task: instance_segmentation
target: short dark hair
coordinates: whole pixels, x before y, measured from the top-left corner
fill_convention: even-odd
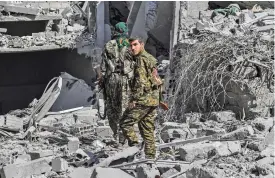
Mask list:
[[[134,42],[132,41],[138,40],[139,43],[145,43],[143,38],[138,36],[133,36],[135,37],[130,37],[129,39],[129,43]]]

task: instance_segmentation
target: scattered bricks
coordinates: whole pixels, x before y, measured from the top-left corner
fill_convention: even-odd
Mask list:
[[[212,168],[208,168],[197,165],[192,168],[187,170],[186,174],[186,178],[220,178],[225,177],[224,172],[222,170],[215,168],[217,169]]]
[[[161,132],[161,137],[162,139],[165,143],[170,142],[171,139],[179,138],[182,139],[186,139],[188,134],[189,133],[181,129],[169,129],[167,130],[162,133]]]
[[[5,125],[6,127],[20,130],[23,130],[23,119],[12,115],[7,114],[5,117],[6,117],[6,121]]]
[[[204,159],[209,158],[216,155],[221,156],[228,156],[239,153],[241,150],[241,146],[239,141],[231,141],[227,142],[220,142],[204,143],[200,143],[188,144],[181,147],[179,149],[180,158],[185,161],[193,162],[195,160]]]
[[[231,111],[220,111],[218,112],[211,112],[209,117],[209,121],[210,120],[216,121],[221,123],[231,121],[235,121],[236,119],[235,113],[234,113]],[[206,114],[205,117],[207,116]]]
[[[27,177],[36,174],[38,175],[44,173],[51,171],[51,166],[49,166],[48,162],[46,159],[42,158],[36,160],[21,164],[14,164],[8,165],[2,168],[0,172],[1,178],[18,178]]]
[[[244,139],[254,134],[254,130],[253,130],[252,126],[245,126],[247,127],[243,127],[236,130],[232,132],[230,132],[222,136],[222,139],[236,139],[236,140],[240,139]]]
[[[185,161],[191,162],[195,160],[207,158],[208,156],[208,152],[209,152],[215,149],[215,148],[212,143],[203,143],[199,142],[201,143],[187,144],[179,148],[179,150],[180,158]]]
[[[161,178],[168,178],[173,175],[177,174],[179,171],[178,172],[175,168],[171,168],[173,169],[170,169],[161,175]]]
[[[275,118],[271,117],[260,118],[262,117],[254,119],[252,123],[253,123],[254,126],[257,130],[267,132],[274,124],[274,119]]]
[[[272,157],[266,157],[262,159],[257,161],[256,164],[256,169],[258,170],[259,174],[263,175],[267,175],[271,173],[274,174],[274,158]]]
[[[140,178],[155,178],[156,176],[160,176],[160,173],[157,168],[153,165],[149,165],[143,164],[144,165],[139,165],[136,170],[137,170],[137,177]]]
[[[93,174],[92,172],[91,178],[111,178],[109,177],[116,178],[134,178],[133,176],[120,169],[112,168],[103,168],[99,167],[95,169],[94,168]]]
[[[262,151],[261,151],[260,155],[263,157],[274,157],[275,153],[273,152],[275,152],[274,147],[274,145],[269,145],[269,146]]]
[[[78,138],[76,137],[68,137],[69,142],[68,143],[68,149],[70,153],[74,153],[75,152],[79,149],[79,145],[80,143]]]
[[[63,172],[67,171],[68,167],[68,165],[67,161],[61,158],[56,158],[52,160],[52,170],[59,173],[59,172]]]
[[[110,127],[111,126],[100,126],[95,128],[95,133],[96,131],[97,136],[106,137],[112,137],[113,135],[113,133]]]
[[[53,150],[42,150],[40,151],[35,151],[27,153],[31,156],[31,160],[33,160],[49,156],[52,156],[54,154]]]

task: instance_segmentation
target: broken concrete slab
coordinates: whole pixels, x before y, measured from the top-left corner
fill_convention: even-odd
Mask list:
[[[42,158],[41,159],[37,159],[23,164],[14,164],[8,165],[3,167],[0,172],[1,178],[18,178],[27,177],[36,174],[41,174],[47,172],[48,172],[51,170],[51,166],[49,166],[48,162],[46,159]]]
[[[22,13],[24,14],[37,15],[40,11],[40,9],[38,8],[29,8],[20,6],[8,5],[4,5],[4,10],[8,12]]]
[[[30,155],[31,159],[32,160],[33,160],[49,156],[52,156],[54,154],[53,150],[41,150],[39,151],[34,151],[27,153]]]
[[[75,169],[74,169],[70,172],[69,177],[72,178],[81,178],[79,177],[84,178],[91,178],[91,176],[93,172],[91,169],[82,167],[80,167]]]
[[[172,168],[170,169],[161,175],[162,178],[169,178],[169,177],[178,173],[180,172],[174,168]]]
[[[178,138],[181,139],[186,139],[188,134],[189,133],[181,129],[167,129],[167,130],[161,133],[161,137],[164,142],[166,143],[170,141],[172,139]]]
[[[239,139],[244,139],[254,134],[254,130],[253,130],[252,126],[248,125],[248,126],[243,127],[236,130],[232,132],[230,132],[226,134],[221,137],[223,139],[234,139],[238,140]]]
[[[27,154],[23,155],[19,155],[16,159],[14,163],[15,164],[19,164],[26,163],[30,161],[31,161],[31,156]]]
[[[124,162],[128,162],[129,159],[132,158],[140,151],[139,148],[135,147],[130,147],[125,149],[120,152],[119,152],[113,156],[107,158],[98,164],[92,167],[92,170],[98,167],[107,167],[113,165],[122,164]]]
[[[92,91],[90,86],[86,84],[83,80],[76,78],[65,72],[61,72],[60,78],[62,78],[62,87],[60,93],[60,94],[54,103],[51,107],[50,111],[54,111],[55,112],[57,111],[70,109],[82,106],[84,107],[87,106],[87,107],[92,105],[94,96],[94,92]]]
[[[270,145],[274,145],[274,126],[273,124],[271,131],[270,129],[270,133],[269,131],[265,137],[265,139],[263,143],[262,143],[264,147]]]
[[[196,143],[192,144],[187,144],[179,148],[179,151],[180,157],[182,160],[191,162],[195,160],[207,158],[208,156],[208,152],[209,152],[215,149],[215,145],[214,147],[213,143]]]
[[[113,133],[110,127],[111,126],[99,126],[95,128],[96,135],[102,137],[112,137],[113,135]]]
[[[204,143],[200,143],[188,144],[181,147],[180,146],[179,153],[182,160],[187,161],[193,162],[195,160],[204,159],[209,158],[216,155],[219,156],[228,156],[241,152],[241,146],[239,141],[231,141],[227,142],[218,142]],[[214,153],[214,155],[212,154],[210,153]]]
[[[154,177],[160,176],[160,172],[159,171],[155,165],[151,165],[143,164],[144,165],[140,165],[136,168],[137,172],[137,177],[140,178],[156,178]]]
[[[186,178],[220,178],[225,176],[224,172],[222,170],[210,168],[203,167],[199,165],[197,165],[192,168],[187,170],[186,174]]]
[[[68,163],[65,159],[61,158],[56,158],[52,160],[52,170],[59,173],[59,172],[63,172],[67,171],[68,167]]]
[[[94,168],[93,174],[92,172],[91,178],[105,178],[109,177],[116,178],[133,178],[135,177],[131,175],[126,172],[122,171],[124,170],[113,168],[103,168],[99,167],[95,169]]]

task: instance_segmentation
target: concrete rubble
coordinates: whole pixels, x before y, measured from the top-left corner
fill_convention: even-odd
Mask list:
[[[4,28],[6,30],[1,30],[0,39],[0,50],[5,51],[9,51],[18,49],[33,50],[39,49],[41,50],[49,48],[51,49],[66,48],[71,48],[71,49],[85,46],[94,45],[95,41],[95,34],[89,33],[87,29],[87,24],[85,20],[86,16],[85,12],[86,10],[79,12],[81,7],[75,3],[64,2],[50,3],[49,4],[45,3],[38,7],[33,7],[39,5],[32,2],[28,3],[24,2],[12,3],[14,2],[1,2],[0,6],[4,8],[1,10],[1,14],[0,22],[14,22],[31,21],[39,23],[39,21],[45,22],[46,26],[43,32],[34,32],[27,35],[25,34],[19,34],[17,35],[12,33],[12,26]],[[87,8],[87,4],[85,7]]]
[[[178,9],[181,17],[177,17],[180,22],[173,28],[178,28],[179,37],[176,41],[170,57],[163,55],[164,48],[160,48],[161,42],[148,47],[158,55],[158,69],[161,77],[165,78],[167,85],[163,93],[170,107],[168,111],[159,111],[158,119],[156,123],[156,136],[157,160],[144,159],[144,150],[139,147],[130,147],[116,144],[112,131],[107,120],[102,120],[98,115],[104,113],[104,108],[96,108],[104,102],[97,92],[97,85],[91,86],[84,81],[64,72],[50,81],[39,99],[34,99],[27,108],[14,110],[0,117],[0,178],[21,178],[25,177],[56,178],[61,177],[80,178],[104,178],[108,177],[143,178],[213,178],[274,177],[274,109],[272,114],[273,101],[265,103],[275,84],[267,83],[272,77],[274,57],[269,53],[274,47],[274,9],[262,9],[258,6],[253,9],[240,8],[238,4],[227,6],[222,10],[212,9],[208,7],[196,12],[197,19],[186,17],[189,6],[184,2],[174,2],[178,5],[174,10]],[[95,34],[88,31],[87,25],[85,20],[90,12],[85,11],[88,2],[76,3],[68,3],[59,8],[39,8],[32,3],[28,4],[24,3],[13,4],[0,2],[1,12],[0,21],[10,20],[17,21],[45,18],[49,19],[44,32],[34,33],[30,35],[9,35],[9,28],[0,30],[0,50],[13,49],[27,49],[33,47],[57,46],[61,48],[76,48],[83,45],[90,45],[95,43]],[[126,15],[130,9],[131,16],[135,21],[129,23],[143,21],[135,17],[145,15],[136,7],[145,6],[145,2],[139,3],[134,1],[135,8],[131,8],[127,2],[127,10],[121,8],[118,4],[114,3],[117,8],[112,7],[113,12],[111,21],[117,21],[118,16]],[[151,1],[149,11],[152,19],[144,23],[149,30],[162,25],[157,17],[157,3]],[[189,66],[188,55],[196,64],[209,59],[200,69],[211,69],[210,73],[200,72],[202,78],[191,75],[198,70]],[[185,82],[175,83],[179,81],[192,81],[194,85],[201,79],[208,81],[209,73],[218,75],[211,75],[216,83],[212,85],[197,85],[187,93],[189,82],[184,86]],[[226,73],[227,70],[234,71],[245,77],[233,82],[227,80],[232,73]],[[251,92],[249,87],[258,83],[263,84],[254,88],[263,88],[261,96]],[[227,59],[226,67],[215,73],[216,66],[209,65],[220,60],[217,65],[224,64]],[[256,46],[258,51],[246,51],[242,47],[252,43]],[[210,53],[202,51],[213,44],[216,44]],[[213,86],[220,85],[226,90],[226,95],[222,96],[223,91]],[[228,49],[232,40],[237,47]],[[148,35],[149,41],[158,34]],[[208,94],[203,95],[196,89],[200,89]],[[264,80],[258,77],[268,76],[272,76]],[[229,44],[222,44],[225,37]],[[118,13],[118,9],[126,12],[122,14]],[[162,3],[161,9],[167,7]],[[226,78],[221,78],[225,72]],[[131,26],[138,27],[137,23]],[[140,31],[136,28],[134,32]],[[236,68],[231,67],[238,64]]]

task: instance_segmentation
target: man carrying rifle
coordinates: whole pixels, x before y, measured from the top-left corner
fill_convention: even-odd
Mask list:
[[[99,80],[100,85],[104,92],[103,93],[106,106],[106,114],[111,128],[113,132],[115,140],[119,140],[119,143],[124,144],[125,140],[121,131],[119,131],[119,122],[121,118],[123,113],[128,105],[129,87],[129,82],[133,75],[133,71],[132,56],[131,52],[129,48],[128,33],[128,28],[124,22],[120,22],[115,25],[115,31],[112,40],[106,43],[102,54],[102,58],[101,69],[102,75],[100,75]]]
[[[160,104],[160,87],[162,83],[160,78],[157,73],[157,60],[151,55],[144,50],[144,43],[142,39],[138,37],[129,39],[130,44],[134,59],[135,64],[134,69],[134,76],[130,86],[131,90],[131,94],[129,100],[129,104],[120,122],[120,126],[122,130],[125,137],[127,138],[129,146],[139,146],[138,138],[134,130],[134,124],[138,124],[140,133],[144,141],[145,145],[145,154],[147,159],[154,159],[155,157],[156,151],[154,134],[155,126],[155,120],[157,113],[157,108]],[[162,104],[161,106],[168,107]]]

